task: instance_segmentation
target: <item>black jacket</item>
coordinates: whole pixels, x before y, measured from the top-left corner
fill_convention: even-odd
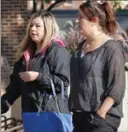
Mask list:
[[[29,82],[25,83],[23,80],[21,80],[19,76],[19,72],[23,72],[26,71],[26,65],[25,60],[23,57],[18,61],[16,62],[14,66],[14,70],[11,76],[10,75],[11,81],[11,82],[9,86],[8,86],[6,90],[6,94],[3,95],[1,100],[2,102],[2,107],[1,105],[2,113],[3,113],[7,111],[7,107],[6,102],[7,102],[11,105],[13,104],[16,99],[20,96],[21,96],[22,102],[22,111],[25,112],[35,112],[39,110],[39,106],[42,100],[43,102],[41,108],[43,111],[45,106],[49,98],[49,96],[52,92],[51,89],[50,78],[52,79],[55,85],[57,96],[58,96],[62,111],[64,112],[68,112],[67,99],[68,101],[67,92],[67,88],[69,84],[69,74],[70,76],[69,69],[70,55],[66,49],[55,42],[52,42],[51,46],[46,50],[45,54],[39,53],[37,55],[33,56],[33,58],[30,64],[29,71],[34,71],[39,72],[39,74],[38,78],[34,81]],[[60,85],[61,85],[61,81],[63,81],[65,89],[65,104],[61,103],[61,99],[60,94],[61,90]],[[56,111],[56,108],[54,102],[51,102],[47,109],[49,111]]]
[[[76,111],[76,110],[88,112],[95,112],[98,108],[103,102],[106,97],[111,97],[114,99],[115,103],[112,107],[108,112],[108,114],[112,114],[116,116],[121,117],[123,116],[122,111],[122,100],[124,96],[125,86],[125,80],[124,61],[124,57],[119,45],[115,40],[109,40],[106,42],[100,47],[93,51],[86,54],[83,54],[82,49],[80,48],[78,49],[71,59],[71,83],[71,90],[69,100],[69,107],[71,111]]]

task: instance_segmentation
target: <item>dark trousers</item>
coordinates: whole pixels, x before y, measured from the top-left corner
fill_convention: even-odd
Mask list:
[[[73,115],[73,122],[74,128],[73,132],[117,132],[117,130],[120,124],[120,121],[121,119],[117,117],[111,115],[107,115],[106,118],[106,119],[101,118],[101,117],[94,113],[78,112],[74,112]]]

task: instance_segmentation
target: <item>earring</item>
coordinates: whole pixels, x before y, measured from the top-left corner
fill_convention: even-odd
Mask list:
[[[78,18],[77,20],[76,18],[75,23],[78,24],[79,22]]]

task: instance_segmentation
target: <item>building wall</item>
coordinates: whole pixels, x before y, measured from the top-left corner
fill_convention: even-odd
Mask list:
[[[15,56],[19,42],[22,40],[25,30],[25,28],[27,20],[27,0],[1,0],[1,33],[1,50],[2,56],[6,56],[8,61],[9,61],[10,65],[13,65],[15,60]]]

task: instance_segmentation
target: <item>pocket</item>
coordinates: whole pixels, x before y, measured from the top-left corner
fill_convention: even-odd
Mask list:
[[[88,120],[89,124],[93,126],[94,127],[103,127],[106,123],[105,119],[104,119],[95,113],[90,113],[88,117]]]
[[[105,119],[101,117],[101,116],[96,113],[94,113],[94,115],[97,119],[105,121]]]

